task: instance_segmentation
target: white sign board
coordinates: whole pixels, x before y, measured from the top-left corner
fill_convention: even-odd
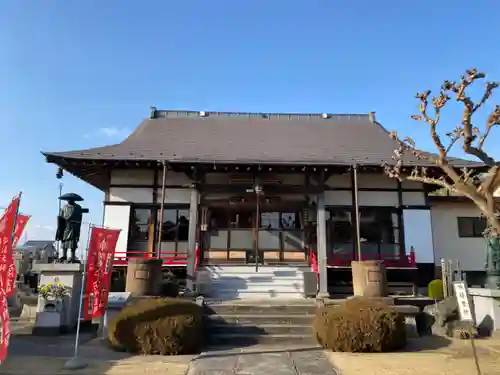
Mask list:
[[[129,292],[111,292],[110,294],[109,292],[108,303],[108,307],[112,307],[110,308],[117,307],[124,307],[129,301],[131,297],[131,293]]]
[[[469,297],[466,283],[463,281],[457,281],[453,282],[453,286],[458,305],[458,306],[461,321],[474,321],[472,310]]]

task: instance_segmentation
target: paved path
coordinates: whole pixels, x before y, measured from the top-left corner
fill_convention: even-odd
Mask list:
[[[234,351],[215,353],[206,353],[201,355],[192,361],[189,368],[188,375],[260,375],[264,374],[281,375],[337,375],[322,351],[317,348],[307,348],[305,349],[292,349],[285,351],[274,350]]]

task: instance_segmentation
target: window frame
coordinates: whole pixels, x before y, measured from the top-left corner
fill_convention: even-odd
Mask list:
[[[149,237],[143,241],[143,239],[134,241],[131,237],[132,229],[132,223],[135,211],[136,210],[150,210],[153,218],[154,233],[153,246],[152,252],[155,253],[157,250],[157,246],[159,231],[159,217],[161,206],[160,204],[149,204],[130,204],[129,227],[129,232],[127,248],[131,246],[133,242],[137,242],[146,243],[152,240]],[[186,210],[190,210],[190,203],[180,204],[165,204],[163,208],[165,210],[176,210],[176,225],[179,218],[179,211]],[[177,252],[179,242],[184,243],[189,242],[189,238],[187,241],[178,241],[178,232],[176,232],[176,237],[175,241],[160,241],[163,242],[175,242],[175,251]],[[190,221],[190,217],[186,218]]]
[[[483,233],[487,226],[487,222],[486,219],[479,216],[458,216],[457,219],[457,233],[459,238],[480,238],[484,237]],[[465,221],[467,222],[471,225],[472,233],[471,235],[467,235],[462,233],[461,221]],[[476,230],[476,225],[479,221],[484,223],[484,229],[479,234]]]
[[[398,216],[397,223],[393,223],[392,228],[394,236],[394,241],[393,245],[399,249],[398,254],[403,257],[406,253],[405,249],[404,234],[404,223],[402,219],[402,208],[393,206],[359,206],[359,211],[360,217],[363,213],[363,211],[370,210],[385,211],[390,213],[390,215],[395,214]],[[356,216],[354,205],[329,205],[324,208],[331,216],[334,211],[342,210],[351,214],[351,234],[352,242],[347,242],[346,244],[352,244],[352,255],[353,259],[357,259],[358,255],[356,236],[356,226],[352,219]],[[381,251],[382,241],[376,242],[363,242],[377,245],[378,254],[381,256]],[[328,229],[327,232],[327,244],[333,245],[332,239],[332,235]],[[334,253],[330,254],[330,246],[327,246],[330,257]],[[398,236],[394,235],[397,230]],[[359,221],[359,218],[355,219]]]

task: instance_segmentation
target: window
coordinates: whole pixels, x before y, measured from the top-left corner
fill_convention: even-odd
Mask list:
[[[457,220],[459,237],[483,237],[483,233],[487,227],[487,223],[485,219],[480,217],[458,217]]]
[[[293,212],[291,213],[282,213],[281,216],[281,228],[286,230],[287,229],[291,230],[296,229],[301,229],[300,214],[297,212]]]
[[[151,215],[155,212],[151,209],[147,208],[136,208],[132,210],[130,228],[130,238],[131,242],[140,241],[148,241],[150,233],[149,229],[153,219],[154,215]]]
[[[225,229],[229,228],[229,220],[228,213],[226,210],[222,209],[223,210],[217,209],[211,209],[209,212],[209,216],[210,220],[209,229],[211,231],[216,231],[220,229]]]
[[[396,209],[381,207],[360,207],[359,230],[360,228],[361,252],[364,254],[370,254],[397,255],[399,252],[399,218]],[[331,208],[326,211],[327,239],[327,246],[329,250],[334,253],[344,253],[348,254],[352,253],[354,249],[355,229],[354,227],[353,212],[350,208]]]
[[[189,209],[172,209],[168,208],[164,210],[163,216],[162,233],[162,242],[188,242],[189,226]]]
[[[398,227],[398,215],[390,209],[378,208],[362,208],[360,211],[360,232],[361,242],[387,244],[393,244],[399,242],[395,235],[395,231]]]
[[[262,229],[269,229],[267,230],[275,229],[279,229],[280,227],[280,213],[278,212],[263,212],[262,214],[261,212],[260,227]]]
[[[236,211],[231,213],[230,216],[230,220],[231,228],[238,229],[252,229],[255,225],[253,217],[253,212],[249,210],[247,211]]]

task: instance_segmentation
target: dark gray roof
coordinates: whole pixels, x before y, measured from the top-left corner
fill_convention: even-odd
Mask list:
[[[208,112],[204,113],[189,111],[155,111],[153,116],[143,121],[135,131],[125,140],[119,144],[77,151],[44,153],[48,160],[58,158],[89,160],[117,160],[138,161],[142,160],[199,163],[242,163],[287,164],[350,165],[355,163],[378,166],[386,162],[391,163],[395,144],[390,138],[387,130],[377,122],[372,114],[333,115],[311,114],[279,114]],[[426,165],[412,157],[405,157],[405,164]],[[471,165],[471,163],[463,160],[458,164]]]
[[[28,240],[21,246],[24,247],[35,247],[43,249],[45,249],[49,247],[53,247],[55,243],[55,241],[53,240]]]

